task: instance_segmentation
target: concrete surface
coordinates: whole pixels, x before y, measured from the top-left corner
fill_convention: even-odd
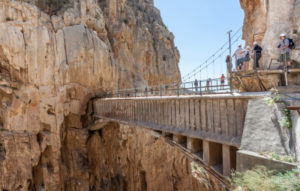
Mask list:
[[[249,100],[244,127],[241,144],[241,149],[256,152],[274,152],[283,155],[289,153],[285,147],[288,138],[286,136],[285,130],[282,130],[279,123],[278,118],[275,111],[275,106],[270,106],[266,104],[264,99],[258,99],[254,100]]]
[[[293,148],[295,152],[295,156],[299,165],[300,161],[300,117],[297,111],[291,111],[292,122],[293,126],[292,132],[293,136],[293,143],[292,141]]]
[[[298,168],[297,167],[297,165],[295,164],[279,161],[272,160],[263,156],[260,155],[254,152],[243,150],[239,150],[237,153],[237,171],[239,172],[243,172],[247,170],[250,170],[258,166],[264,166],[268,169],[272,170],[276,170],[282,172],[294,169]]]

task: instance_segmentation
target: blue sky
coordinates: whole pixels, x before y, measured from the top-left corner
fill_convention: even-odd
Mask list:
[[[156,7],[160,9],[163,20],[168,28],[175,36],[175,43],[179,50],[181,55],[180,68],[182,76],[184,76],[202,63],[223,45],[228,39],[227,31],[232,29],[234,32],[240,28],[243,24],[244,14],[241,8],[238,0],[154,0]],[[208,77],[212,78],[217,77],[226,71],[224,61],[226,56],[224,55],[213,64],[203,71],[200,75],[194,77],[198,79],[205,79]],[[239,41],[233,47],[233,51],[237,46],[237,44],[243,41]]]

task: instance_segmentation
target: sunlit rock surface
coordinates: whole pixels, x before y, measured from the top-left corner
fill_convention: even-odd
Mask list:
[[[178,51],[174,45],[174,36],[166,28],[161,19],[159,12],[153,5],[153,1],[111,0],[104,1],[88,0],[67,0],[63,1],[51,0],[37,0],[17,1],[1,0],[0,5],[0,91],[1,98],[0,119],[0,190],[85,190],[93,184],[89,182],[91,169],[88,159],[79,153],[87,147],[84,141],[89,136],[86,130],[88,124],[87,106],[88,100],[106,91],[150,85],[156,85],[174,82],[180,80],[180,75],[178,67],[179,57]],[[67,142],[78,149],[69,149]],[[86,169],[83,173],[79,167]],[[83,132],[78,136],[78,132]]]
[[[243,39],[245,39],[248,44],[252,45],[255,40],[262,44],[264,50],[263,53],[263,58],[261,64],[263,68],[269,68],[274,69],[278,68],[278,64],[279,52],[277,47],[280,42],[279,35],[282,33],[286,33],[288,37],[293,39],[297,46],[296,50],[293,50],[291,55],[294,62],[299,64],[300,62],[300,0],[240,0],[242,8],[244,9],[245,15],[243,31]]]

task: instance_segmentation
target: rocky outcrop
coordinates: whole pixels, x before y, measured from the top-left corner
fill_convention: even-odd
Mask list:
[[[83,146],[81,150],[86,150],[82,141],[89,135],[84,129],[88,124],[89,115],[86,116],[88,100],[96,96],[100,96],[106,91],[172,82],[180,80],[180,74],[178,68],[179,53],[174,45],[174,37],[163,24],[158,11],[151,0],[138,1],[126,0],[67,0],[63,1],[51,0],[34,0],[18,1],[2,0],[0,4],[0,96],[1,101],[0,114],[0,190],[74,190],[86,188],[80,183],[89,177],[89,172],[69,171],[82,164],[87,168],[89,163],[87,158],[77,154],[78,150],[69,149],[67,143],[71,141],[74,146]],[[86,132],[76,138],[76,133],[82,131]]]
[[[296,42],[297,49],[292,51],[292,60],[296,63],[300,64],[300,48],[299,50],[300,42],[300,0],[285,0],[284,2],[281,0],[240,0],[242,8],[244,9],[245,15],[243,33],[243,38],[247,43],[252,45],[253,41],[257,41],[262,44],[264,50],[263,53],[263,58],[261,63],[263,68],[268,68],[275,69],[279,67],[277,60],[279,57],[279,52],[277,47],[280,42],[279,36],[281,33],[285,33]]]

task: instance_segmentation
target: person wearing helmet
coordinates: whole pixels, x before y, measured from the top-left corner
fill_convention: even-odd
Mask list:
[[[278,47],[278,48],[280,52],[280,57],[279,62],[283,63],[286,66],[287,63],[287,66],[291,66],[290,52],[291,50],[289,47],[290,41],[289,43],[289,39],[286,36],[286,34],[282,33],[280,36],[281,41]]]
[[[263,49],[259,46],[260,45],[256,42],[253,43],[254,46],[252,51],[252,55],[254,60],[253,68],[255,71],[258,67],[259,69],[259,61],[262,55],[262,51]]]

